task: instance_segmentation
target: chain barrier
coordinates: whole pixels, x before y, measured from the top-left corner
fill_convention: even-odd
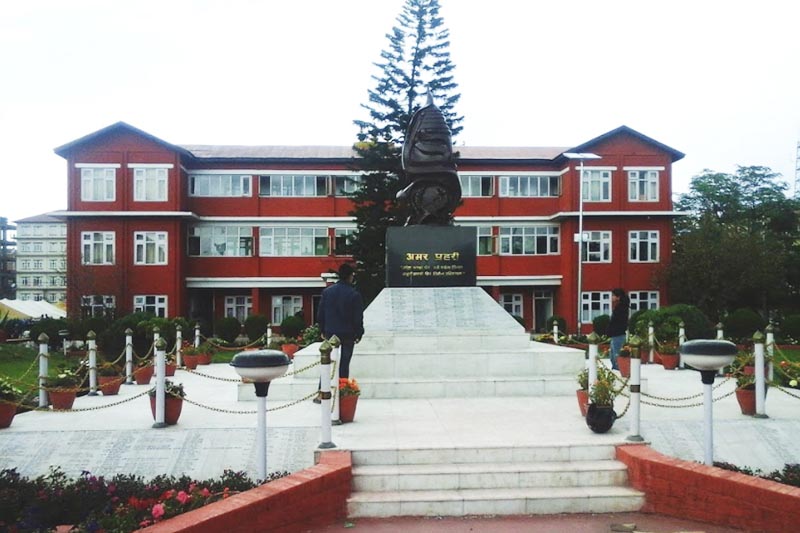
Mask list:
[[[36,357],[33,360],[31,364],[23,374],[17,378],[6,378],[10,381],[14,382],[18,384],[22,384],[29,373],[36,367],[40,357],[50,358],[48,354],[37,353]]]
[[[128,347],[124,347],[121,353],[115,360],[110,362],[110,364],[115,365],[123,359],[124,356],[125,358],[126,352],[126,348]]]
[[[155,343],[153,342],[150,346],[148,350],[145,354],[144,356],[139,356],[136,352],[134,348],[133,350],[133,354],[134,358],[140,361],[142,361],[150,359],[150,357],[154,350]]]
[[[703,396],[703,392],[696,394],[688,396],[672,398],[668,397],[662,397],[641,392],[642,397],[645,397],[661,401],[672,401],[676,402],[681,401],[686,401],[701,397]],[[713,386],[711,390],[715,390],[722,386],[732,379],[730,375],[723,380],[719,383]]]
[[[788,395],[797,399],[800,399],[800,395],[798,395],[794,393],[779,385],[775,385],[775,388]]]
[[[621,414],[617,415],[616,418],[617,420],[623,418],[627,413],[630,407],[631,403],[631,399],[630,395],[626,396],[628,400],[626,405]],[[619,392],[622,393],[622,391]]]
[[[187,397],[183,400],[190,404],[208,410],[228,414],[256,414],[257,410],[234,410],[219,408],[202,404],[188,399]],[[317,395],[317,391],[314,391],[306,396],[297,400],[278,406],[267,409],[268,412],[275,411],[291,407],[300,403],[311,399]]]
[[[266,333],[254,341],[246,345],[233,347],[228,347],[220,345],[214,342],[212,338],[208,338],[201,333],[200,338],[213,347],[223,351],[240,351],[244,349],[263,344],[263,341],[266,336]]]

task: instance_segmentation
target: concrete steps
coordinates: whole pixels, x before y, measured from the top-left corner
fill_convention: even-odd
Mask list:
[[[348,514],[352,517],[500,515],[570,513],[629,512],[639,510],[644,502],[644,494],[627,487],[627,471],[624,465],[614,459],[614,447],[610,445],[577,445],[573,446],[534,446],[514,448],[441,448],[397,450],[353,450],[353,492],[348,502]]]

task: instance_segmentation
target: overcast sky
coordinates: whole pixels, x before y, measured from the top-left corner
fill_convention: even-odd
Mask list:
[[[366,118],[359,105],[366,101],[378,58],[405,0],[163,0],[10,0],[0,4],[0,154],[4,166],[0,194],[0,215],[14,220],[66,207],[66,164],[52,149],[121,120],[176,144],[304,144],[349,145],[355,140],[354,118]],[[457,145],[575,146],[624,124],[688,155],[674,166],[674,190],[685,193],[691,178],[706,168],[732,173],[738,165],[765,165],[782,174],[793,191],[796,149],[800,136],[800,3],[788,1],[625,1],[441,0],[442,14],[451,33],[451,55],[462,100],[456,110],[466,118]]]

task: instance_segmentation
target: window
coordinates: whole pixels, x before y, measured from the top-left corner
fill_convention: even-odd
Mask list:
[[[30,277],[24,276],[19,278],[20,282],[20,286],[24,287],[28,287],[30,283],[29,278]]]
[[[583,175],[583,201],[611,201],[610,185],[611,177],[611,171],[607,170],[584,170]]]
[[[494,252],[492,229],[491,227],[477,227],[477,249],[478,255],[492,255]]]
[[[523,298],[522,294],[502,294],[500,297],[500,303],[507,312],[514,316],[523,317]]]
[[[50,259],[49,262],[49,269],[52,270],[57,270],[58,268],[58,260],[56,259]]]
[[[321,256],[328,255],[329,249],[327,228],[260,227],[260,245],[259,252],[261,256]]]
[[[189,180],[190,184],[190,188],[189,192],[190,196],[203,197],[246,197],[251,196],[251,190],[252,176],[248,175],[239,175],[222,174],[218,175],[190,175]]]
[[[29,253],[31,249],[31,243],[27,242],[25,243],[20,243],[18,249],[19,247],[19,251],[25,253]]]
[[[463,175],[459,177],[463,197],[489,197],[493,195],[492,186],[492,176]]]
[[[62,243],[52,241],[48,243],[48,252],[51,253],[58,253],[60,250],[60,244]]]
[[[34,293],[33,296],[33,300],[36,301],[42,301],[43,299],[43,294],[41,293]]]
[[[134,264],[139,265],[167,265],[167,232],[134,232]]]
[[[61,270],[62,271],[66,269],[66,259],[62,259],[59,259],[59,270]]]
[[[25,271],[30,270],[31,265],[31,261],[26,259],[27,260],[21,260],[20,265],[20,270]]]
[[[630,301],[630,308],[631,312],[642,310],[654,309],[658,309],[659,305],[659,295],[658,291],[632,291],[628,293]]]
[[[247,257],[252,256],[253,248],[252,228],[248,226],[206,225],[190,227],[188,241],[188,255],[193,256],[211,256]]]
[[[33,260],[32,265],[33,263],[33,270],[39,271],[43,270],[43,260],[40,260],[36,259],[38,260]]]
[[[560,193],[560,175],[535,175],[533,176],[500,176],[500,197],[557,197]]]
[[[302,296],[273,296],[272,301],[272,324],[280,324],[286,317],[302,313]]]
[[[610,316],[611,312],[611,291],[606,292],[585,292],[581,294],[581,322],[585,324],[592,322],[595,317],[605,314]]]
[[[36,253],[41,253],[43,250],[43,243],[38,241],[33,243],[33,252]]]
[[[658,194],[659,170],[628,170],[628,183],[629,201],[651,202],[658,201]]]
[[[251,313],[252,309],[252,296],[226,296],[225,301],[225,317],[234,317],[243,323]]]
[[[167,295],[136,295],[134,298],[134,312],[141,312],[150,313],[158,317],[166,318],[167,314]]]
[[[611,231],[590,231],[585,233],[590,237],[588,241],[583,242],[583,247],[582,258],[583,262],[593,262],[606,263],[611,262]]]
[[[82,232],[82,264],[109,265],[114,264],[115,232]]]
[[[113,317],[115,309],[115,296],[109,295],[90,295],[81,297],[81,309],[83,318],[92,317]]]
[[[362,182],[362,176],[358,175],[351,176],[334,176],[335,187],[334,192],[336,196],[344,196],[355,193],[361,188]]]
[[[260,196],[288,197],[297,196],[325,196],[327,193],[327,176],[301,175],[264,175],[260,176],[259,191]]]
[[[167,201],[167,184],[168,168],[134,168],[134,201],[156,201],[160,202]]]
[[[40,276],[33,276],[32,279],[32,284],[34,287],[38,287],[42,286],[42,277]]]
[[[351,228],[335,228],[334,250],[334,254],[338,256],[345,256],[352,255],[352,245],[355,233],[356,230]]]
[[[59,287],[59,282],[60,278],[57,276],[50,276],[49,279],[49,286],[54,287]]]
[[[55,303],[57,299],[57,295],[55,293],[51,292],[46,295],[46,297],[47,301],[51,303]]]
[[[529,227],[500,227],[500,251],[501,255],[536,255],[559,254],[559,226],[531,226]]]
[[[115,200],[116,168],[97,167],[99,168],[81,168],[81,201],[88,201],[109,202]]]
[[[28,301],[30,296],[26,293],[23,293],[19,295],[19,299],[22,301]]]
[[[629,260],[632,262],[658,262],[659,231],[631,231],[629,234]]]

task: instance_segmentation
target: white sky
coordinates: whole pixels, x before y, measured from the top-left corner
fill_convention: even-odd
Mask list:
[[[0,159],[4,167],[0,190],[0,215],[14,220],[66,207],[66,164],[52,149],[121,120],[176,144],[299,144],[350,145],[355,139],[354,119],[366,117],[359,106],[366,101],[378,58],[405,0],[115,0],[11,0],[0,3]],[[688,155],[674,166],[674,189],[685,193],[691,177],[706,168],[731,173],[737,164],[770,166],[793,185],[797,143],[800,139],[800,3],[783,0],[744,1],[625,1],[441,0],[441,12],[451,33],[451,57],[462,97],[457,111],[466,117],[457,145],[575,146],[624,124]]]

